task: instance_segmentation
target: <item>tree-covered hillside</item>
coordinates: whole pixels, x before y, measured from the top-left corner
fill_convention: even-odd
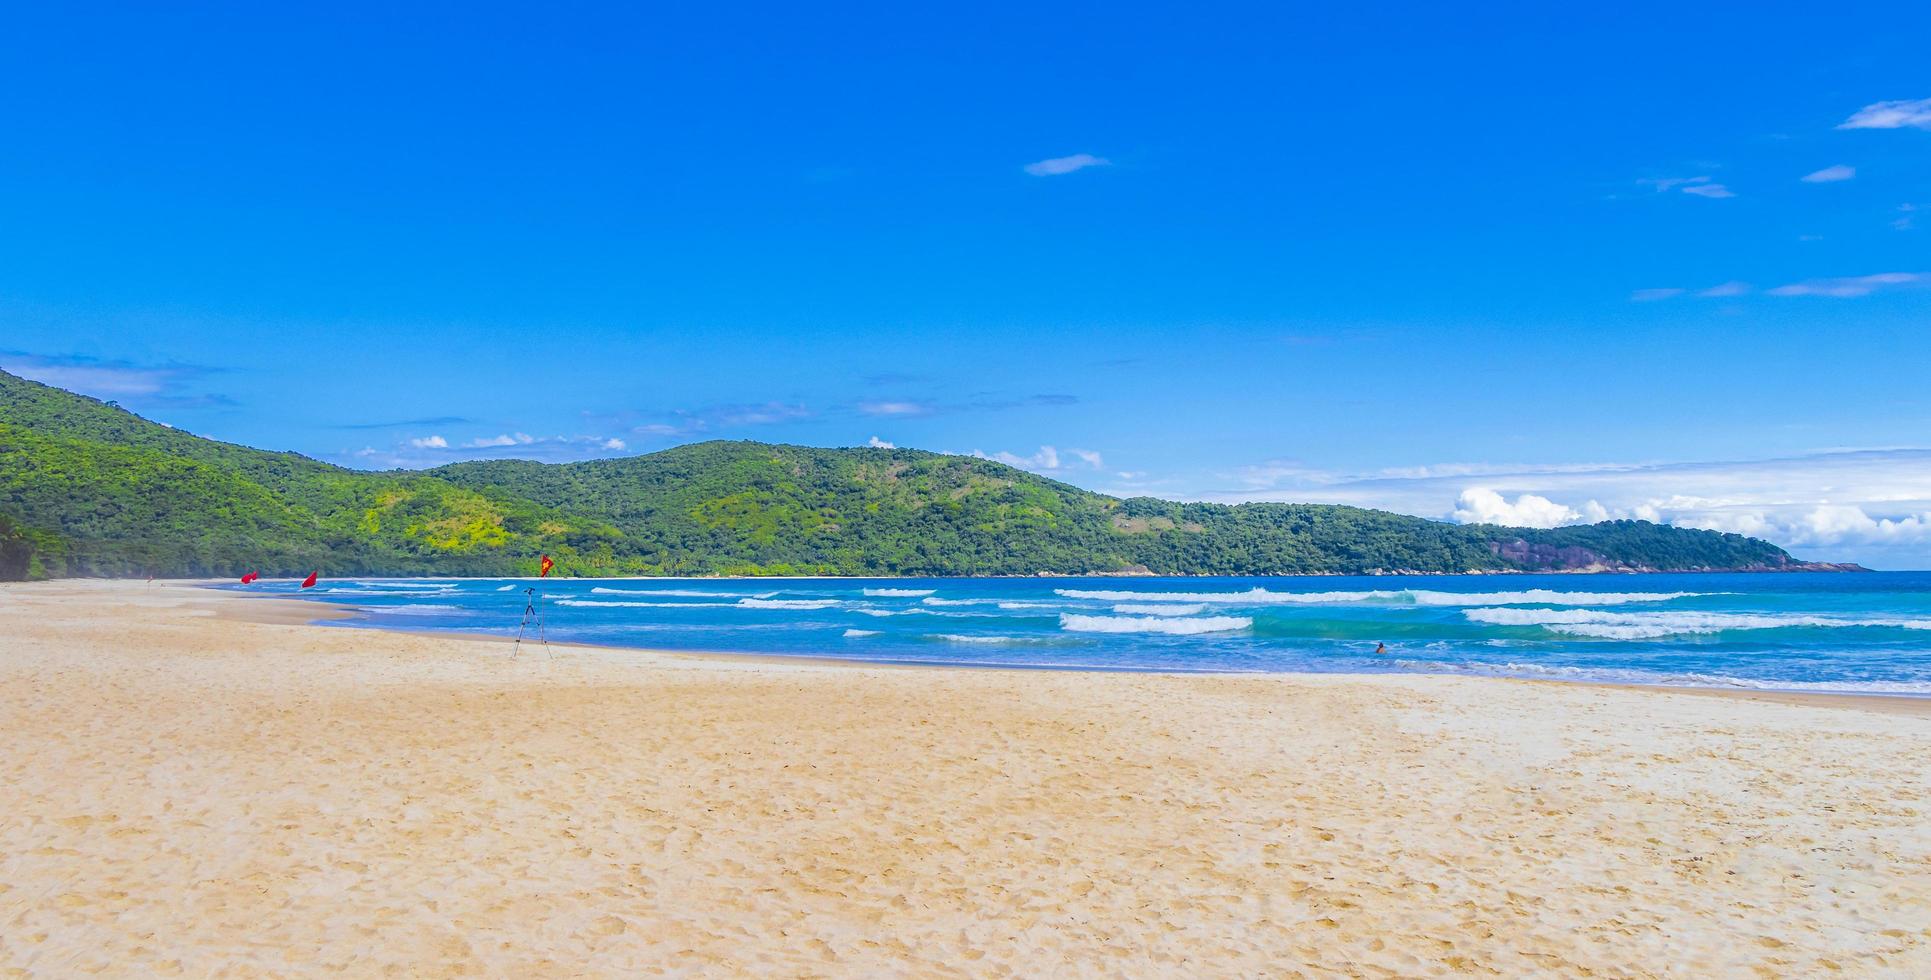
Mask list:
[[[519,574],[533,565],[535,552],[588,556],[623,536],[612,527],[563,515],[523,500],[493,498],[421,474],[356,472],[289,453],[272,453],[205,439],[139,418],[116,407],[0,372],[0,514],[11,518],[34,544],[33,575],[229,575],[251,570],[278,575],[317,569],[337,573]],[[596,571],[594,559],[583,556],[576,564]]]
[[[564,574],[766,574],[955,575],[1063,573],[1257,574],[1615,569],[1779,569],[1797,566],[1781,548],[1745,537],[1632,522],[1543,530],[1461,526],[1348,506],[1280,504],[1219,505],[1105,497],[988,460],[896,449],[826,449],[741,442],[708,442],[636,457],[561,465],[509,460],[460,463],[425,472],[365,472],[201,438],[141,419],[119,408],[0,372],[0,577],[79,575],[231,575],[252,569],[268,574],[530,574],[540,553],[555,555]]]

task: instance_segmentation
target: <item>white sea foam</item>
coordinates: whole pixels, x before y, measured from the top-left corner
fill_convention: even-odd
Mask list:
[[[1751,614],[1685,611],[1649,612],[1610,612],[1594,610],[1481,608],[1465,610],[1463,616],[1473,622],[1506,626],[1534,626],[1567,635],[1629,640],[1738,631],[1803,627],[1828,628],[1874,627],[1931,630],[1931,620],[1834,617],[1803,614]]]
[[[502,592],[510,591],[518,587],[514,584],[505,585],[495,590],[495,591]]]
[[[452,615],[457,616],[470,615],[472,611],[455,606],[435,604],[406,604],[394,606],[360,606],[363,611],[386,615],[421,616]]]
[[[1581,592],[1565,592],[1541,589],[1510,592],[1480,593],[1459,593],[1423,590],[1405,590],[1417,605],[1438,606],[1510,605],[1536,604],[1557,605],[1620,605],[1638,603],[1665,602],[1678,599],[1721,594],[1689,592],[1609,592],[1603,593]]]
[[[858,638],[879,635],[879,631],[872,630],[852,629],[846,629],[842,635],[847,638]]]
[[[1124,633],[1155,633],[1177,635],[1186,635],[1241,630],[1252,626],[1252,618],[1227,616],[1195,618],[1100,616],[1069,614],[1060,615],[1061,628],[1077,632]]]
[[[456,591],[458,587],[454,585],[443,583],[422,581],[374,582],[355,580],[347,583],[358,587],[374,589],[426,590],[449,591]]]
[[[935,593],[936,589],[927,589],[867,588],[862,590],[865,596],[872,597],[915,597],[930,596]]]
[[[622,600],[555,599],[553,604],[576,607],[637,608],[692,609],[701,608],[737,608],[741,603],[719,602],[666,602]]]
[[[601,587],[593,587],[590,591],[595,594],[711,598],[744,598],[747,594],[738,592],[677,589],[636,590]],[[776,591],[750,594],[750,598],[768,598],[777,595]]]
[[[828,608],[840,605],[840,599],[780,599],[746,598],[738,602],[736,606],[744,608],[797,610],[808,610]]]
[[[1650,593],[1611,593],[1563,592],[1542,589],[1484,593],[1460,593],[1414,589],[1293,593],[1256,588],[1241,592],[1176,593],[1117,590],[1055,589],[1057,595],[1073,599],[1137,603],[1199,603],[1252,605],[1337,604],[1384,604],[1407,603],[1426,606],[1482,606],[1532,604],[1567,605],[1613,605],[1664,601],[1713,594],[1686,592]]]
[[[393,598],[424,597],[442,597],[450,595],[454,590],[446,589],[433,589],[414,591],[406,591],[395,589],[367,589],[335,587],[319,590],[326,594]]]
[[[995,598],[957,599],[948,599],[932,597],[921,599],[922,604],[933,606],[963,606],[993,604],[1001,601]]]
[[[1048,609],[1057,608],[1064,604],[1047,602],[1013,601],[1002,601],[997,603],[999,609],[1012,611],[1038,609]]]
[[[1176,616],[1194,615],[1202,612],[1207,608],[1205,603],[1189,604],[1128,604],[1113,605],[1113,612],[1125,615]]]
[[[938,634],[936,638],[950,642],[974,644],[1005,644],[1024,643],[1029,641],[1022,638],[1006,636],[979,636],[956,634]]]

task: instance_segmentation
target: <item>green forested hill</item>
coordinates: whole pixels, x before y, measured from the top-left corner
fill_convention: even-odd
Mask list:
[[[0,575],[226,575],[240,573],[528,574],[540,552],[556,556],[564,574],[1069,574],[1144,570],[1169,574],[1281,574],[1321,572],[1542,570],[1593,567],[1640,569],[1787,568],[1796,564],[1779,548],[1758,540],[1632,521],[1542,531],[1455,525],[1353,507],[1281,504],[1214,505],[1106,497],[987,460],[908,450],[822,448],[712,441],[637,457],[566,464],[502,461],[460,463],[425,472],[368,473],[198,437],[144,420],[111,405],[0,373]]]

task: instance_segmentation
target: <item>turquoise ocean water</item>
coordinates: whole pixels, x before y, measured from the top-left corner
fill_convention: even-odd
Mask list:
[[[1745,688],[1931,695],[1931,572],[1393,577],[663,580],[328,579],[302,596],[352,610],[348,626],[515,634],[528,589],[535,586],[550,639],[629,647],[845,658],[878,662],[1081,669],[1229,672],[1422,672]],[[294,582],[267,582],[238,590],[284,597],[296,591]]]

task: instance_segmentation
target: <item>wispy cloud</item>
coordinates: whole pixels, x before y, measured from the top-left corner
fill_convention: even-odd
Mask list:
[[[599,415],[586,412],[585,418],[613,421],[626,426],[631,434],[659,438],[700,436],[719,431],[775,425],[811,419],[815,413],[805,404],[773,400],[761,403],[729,403],[693,409],[679,409],[664,413],[625,412]]]
[[[1682,288],[1666,287],[1664,288],[1653,288],[1637,289],[1631,293],[1630,300],[1637,302],[1653,302],[1673,298],[1681,295],[1686,291]]]
[[[1834,165],[1810,173],[1800,178],[1801,182],[1814,183],[1826,183],[1847,181],[1853,179],[1856,175],[1856,168],[1846,165]]]
[[[894,443],[884,440],[874,434],[869,439],[867,443],[870,448],[893,449],[897,448]]]
[[[918,416],[931,414],[936,410],[931,403],[916,401],[886,401],[864,401],[857,404],[858,411],[871,416]]]
[[[177,363],[152,365],[80,355],[40,355],[26,352],[0,350],[0,370],[54,387],[105,400],[132,402],[149,406],[192,409],[233,407],[236,403],[225,395],[191,391],[194,382],[216,371],[208,367]]]
[[[380,422],[341,424],[332,427],[343,430],[375,430],[393,428],[444,426],[469,424],[473,420],[463,417],[443,416],[438,417]]]
[[[1840,298],[1853,298],[1866,296],[1885,289],[1931,283],[1931,274],[1892,272],[1853,277],[1817,279],[1780,286],[1767,290],[1771,296],[1810,296]]]
[[[1730,281],[1694,291],[1693,295],[1700,298],[1731,298],[1745,295],[1751,292],[1753,288],[1750,283],[1739,281]],[[1692,292],[1688,289],[1670,287],[1639,289],[1632,292],[1630,298],[1634,302],[1655,302],[1672,299]]]
[[[1912,273],[1892,272],[1853,277],[1821,278],[1778,286],[1764,291],[1768,295],[1782,297],[1815,297],[1853,298],[1866,296],[1884,289],[1931,284],[1931,273]],[[1700,298],[1735,298],[1751,294],[1756,288],[1748,282],[1733,280],[1693,291],[1676,287],[1639,289],[1631,292],[1630,299],[1636,302],[1658,302],[1690,294]]]
[[[1654,187],[1657,192],[1675,191],[1695,196],[1720,199],[1736,196],[1726,185],[1715,182],[1709,175],[1690,177],[1676,177],[1641,179],[1638,183]]]
[[[1025,165],[1023,171],[1034,176],[1052,176],[1068,174],[1091,167],[1111,165],[1109,160],[1087,153],[1079,153],[1073,155],[1042,160]]]
[[[1871,104],[1860,109],[1836,128],[1843,129],[1889,129],[1908,128],[1931,129],[1931,98],[1923,99],[1884,101]]]

